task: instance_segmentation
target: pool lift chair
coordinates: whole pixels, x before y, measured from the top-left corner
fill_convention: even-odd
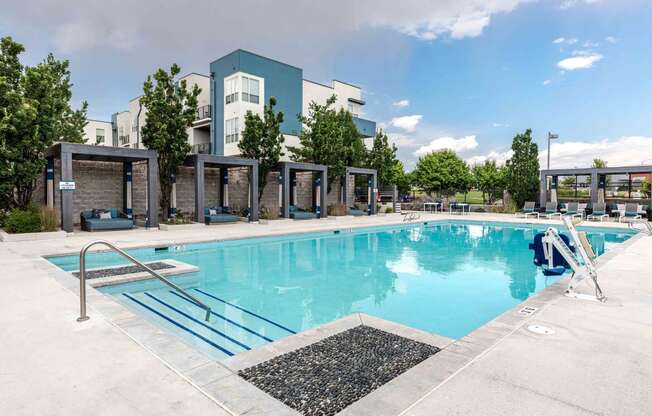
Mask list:
[[[570,297],[605,302],[606,298],[599,285],[597,272],[594,262],[595,254],[585,234],[577,231],[570,217],[562,217],[563,222],[567,229],[573,244],[571,246],[568,236],[560,233],[554,227],[549,227],[543,234],[541,238],[541,246],[547,265],[537,264],[537,253],[536,242],[531,246],[535,251],[535,264],[544,267],[544,271],[555,271],[548,274],[560,274],[560,268],[572,268],[572,275],[565,294]],[[595,292],[594,296],[575,293],[575,287],[584,280],[591,282]]]

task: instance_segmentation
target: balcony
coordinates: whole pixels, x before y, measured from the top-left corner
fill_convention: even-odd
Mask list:
[[[374,137],[376,132],[376,122],[368,120],[357,117],[353,117],[353,121],[356,126],[358,131],[363,138]]]
[[[202,120],[209,119],[211,118],[212,112],[211,105],[206,105],[198,108],[197,111],[196,115],[195,122]]]
[[[211,152],[211,143],[203,143],[201,144],[196,144],[192,146],[191,154],[210,154]]]

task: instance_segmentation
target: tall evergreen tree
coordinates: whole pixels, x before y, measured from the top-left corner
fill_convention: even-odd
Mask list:
[[[46,162],[44,158],[45,150],[58,141],[83,142],[83,129],[86,124],[87,103],[83,101],[81,110],[73,110],[69,104],[72,97],[69,64],[67,60],[59,61],[50,53],[44,61],[33,67],[26,67],[21,64],[19,56],[25,48],[10,37],[5,37],[0,40],[0,202],[4,208],[13,208],[26,209],[31,202],[37,178],[42,175]]]
[[[198,100],[197,98],[201,91],[197,84],[189,91],[186,80],[176,83],[175,78],[180,72],[180,66],[173,64],[168,73],[163,69],[159,69],[145,81],[140,102],[147,110],[145,123],[142,129],[142,142],[145,147],[158,151],[158,159],[159,181],[161,192],[159,203],[163,217],[167,218],[169,213],[172,183],[172,177],[178,173],[178,168],[184,161],[191,148],[188,142],[187,128],[191,126],[196,116]]]
[[[258,196],[259,203],[262,197],[267,181],[267,176],[275,167],[283,155],[282,148],[284,137],[280,132],[280,126],[283,121],[284,116],[282,112],[275,113],[274,108],[276,101],[275,97],[270,97],[269,104],[264,107],[264,114],[262,120],[259,115],[248,111],[245,116],[245,124],[241,139],[238,143],[241,155],[247,158],[259,160],[258,178],[259,187]]]
[[[539,171],[538,148],[537,144],[533,142],[531,129],[527,129],[523,134],[519,134],[514,137],[512,145],[513,156],[506,164],[506,188],[510,193],[515,203],[520,207],[527,201],[532,201],[536,200],[539,190]]]
[[[364,163],[366,156],[365,146],[349,112],[343,110],[337,111],[333,108],[336,98],[334,94],[327,100],[326,104],[321,105],[314,102],[310,102],[308,115],[298,115],[299,119],[304,127],[299,137],[301,147],[288,147],[292,159],[296,161],[328,165],[328,191],[336,179],[344,175],[347,166],[360,166]]]

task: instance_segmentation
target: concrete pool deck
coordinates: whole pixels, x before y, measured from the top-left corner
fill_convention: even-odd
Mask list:
[[[232,414],[214,400],[190,378],[181,375],[187,371],[201,372],[207,383],[220,368],[197,357],[192,349],[181,350],[183,359],[171,364],[163,361],[104,316],[89,297],[89,322],[77,323],[79,300],[75,290],[62,285],[56,275],[61,271],[40,256],[77,253],[84,244],[97,239],[107,239],[122,247],[150,246],[403,223],[400,215],[383,216],[252,224],[242,223],[166,232],[142,230],[76,234],[65,239],[28,242],[0,243],[0,305],[0,413],[13,415],[160,414],[186,415],[211,412],[216,415]],[[612,251],[599,267],[601,285],[609,299],[605,304],[565,298],[557,286],[545,291],[546,301],[538,311],[513,329],[490,342],[478,342],[483,351],[464,351],[464,342],[458,342],[452,356],[460,358],[461,368],[450,374],[421,374],[429,386],[424,393],[394,412],[407,415],[470,414],[495,415],[516,414],[545,415],[588,414],[627,415],[650,414],[652,383],[652,237],[641,236]],[[422,220],[456,219],[560,224],[552,221],[522,220],[507,215],[479,214],[460,216],[422,213]],[[543,325],[556,331],[553,335],[537,335],[528,331],[527,325]],[[590,225],[622,228],[622,224],[590,224]]]

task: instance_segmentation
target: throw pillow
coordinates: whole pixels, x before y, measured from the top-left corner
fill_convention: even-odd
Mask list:
[[[111,213],[109,212],[101,212],[99,218],[101,220],[110,220],[111,218]]]
[[[215,209],[209,209],[209,214],[210,216],[214,216],[217,215],[217,210]]]

